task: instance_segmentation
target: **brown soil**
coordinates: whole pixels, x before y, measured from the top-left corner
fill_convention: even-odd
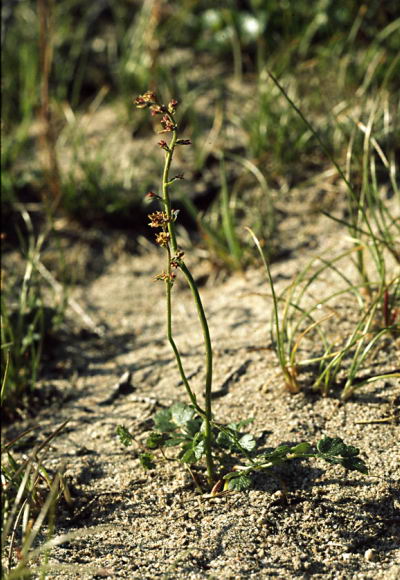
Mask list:
[[[70,378],[56,378],[51,383],[65,394],[63,404],[43,409],[35,418],[13,428],[19,430],[37,423],[39,440],[69,418],[65,432],[52,442],[46,466],[55,470],[63,466],[74,498],[73,510],[61,512],[56,533],[82,532],[53,550],[49,562],[55,566],[50,578],[174,578],[178,579],[303,578],[394,580],[400,576],[399,428],[395,419],[400,390],[395,378],[361,387],[350,401],[340,404],[337,391],[327,398],[309,392],[311,374],[304,374],[304,391],[292,396],[285,389],[270,338],[271,300],[264,272],[259,269],[217,278],[199,258],[187,259],[198,279],[208,279],[201,291],[215,350],[215,392],[224,386],[221,396],[214,400],[214,415],[221,421],[230,422],[253,416],[252,433],[264,438],[267,446],[305,441],[316,443],[323,435],[340,436],[348,443],[358,446],[369,467],[369,477],[315,461],[294,463],[256,476],[254,489],[248,492],[234,492],[214,498],[197,494],[190,474],[183,466],[160,459],[157,469],[146,472],[140,466],[137,447],[123,448],[115,435],[116,426],[123,423],[143,444],[155,411],[185,397],[171,349],[164,336],[164,284],[151,280],[162,268],[163,254],[144,244],[140,255],[133,257],[123,253],[90,283],[76,290],[74,296],[96,322],[105,324],[102,337],[83,331],[65,346],[60,367]],[[296,234],[296,222],[286,238],[295,250],[290,258],[274,264],[272,270],[279,292],[311,257],[329,250],[334,255],[351,246],[343,231],[323,217],[309,226],[308,248]],[[174,328],[187,373],[201,400],[203,373],[203,346],[190,293],[180,280],[175,286]],[[365,372],[391,371],[396,368],[399,343],[384,342]],[[332,331],[343,337],[357,313],[351,305],[338,303]],[[313,289],[314,297],[332,289],[335,280],[327,275]],[[118,381],[129,370],[133,391],[125,395],[118,392]],[[75,314],[75,328],[82,324]]]

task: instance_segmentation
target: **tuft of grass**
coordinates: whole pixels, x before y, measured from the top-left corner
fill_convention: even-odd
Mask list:
[[[52,538],[54,533],[57,506],[63,498],[67,505],[72,506],[72,500],[68,486],[61,472],[51,476],[44,466],[45,456],[51,441],[60,434],[68,421],[66,421],[41,443],[33,448],[28,457],[17,460],[12,448],[22,441],[34,428],[29,429],[1,447],[1,475],[2,493],[1,526],[2,566],[5,579],[28,577],[33,573],[31,566],[40,551],[42,555],[42,562],[46,564],[49,554],[47,548],[42,550],[38,547],[38,543],[44,544],[43,537],[47,535],[48,540]]]
[[[41,253],[49,232],[48,228],[44,228],[41,234],[36,235],[28,212],[22,208],[21,213],[27,228],[27,244],[23,258],[24,268],[22,280],[17,276],[15,281],[9,272],[3,272],[1,304],[1,350],[2,372],[1,405],[4,414],[12,416],[17,408],[25,398],[29,396],[35,388],[40,374],[44,340],[57,326],[62,320],[64,308],[64,304],[60,303],[53,308],[47,305],[44,296],[43,287],[38,269],[40,263]],[[21,245],[25,244],[21,235]]]
[[[273,304],[273,317],[271,333],[287,390],[292,393],[298,393],[306,382],[301,376],[303,371],[312,369],[312,379],[307,382],[313,389],[327,396],[334,387],[341,386],[341,398],[346,401],[360,386],[382,379],[399,377],[399,371],[383,371],[373,374],[365,372],[373,360],[376,353],[394,333],[398,332],[397,311],[394,305],[399,291],[400,278],[396,278],[383,293],[377,291],[366,309],[363,284],[355,285],[348,276],[341,262],[350,258],[359,248],[352,248],[333,258],[313,258],[279,296],[276,292],[269,264],[259,241],[251,229],[247,228],[258,250],[265,267]],[[320,293],[322,288],[330,288],[333,276],[344,284],[333,293],[329,291]],[[355,320],[350,319],[343,325],[342,307],[350,308]],[[346,375],[345,381],[339,380],[339,375]],[[328,330],[324,328],[326,321],[330,321]],[[336,339],[344,335],[346,339]],[[306,348],[301,349],[306,341]],[[321,263],[315,267],[314,262]]]

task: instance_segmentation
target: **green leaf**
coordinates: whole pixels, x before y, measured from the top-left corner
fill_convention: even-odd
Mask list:
[[[165,435],[161,433],[157,432],[151,432],[149,436],[146,441],[146,446],[150,449],[157,449],[161,447],[162,447],[165,442]]]
[[[239,431],[236,430],[236,424],[231,424],[227,426],[223,430],[219,431],[216,441],[219,446],[231,450],[236,450],[240,451],[243,449],[249,452],[254,450],[256,446],[256,442],[252,434],[247,434],[241,435]]]
[[[171,421],[172,415],[170,409],[163,409],[155,414],[153,421],[155,426],[157,430],[163,433],[167,433],[175,430],[176,426]]]
[[[248,418],[237,422],[228,424],[228,427],[233,430],[239,432],[240,432],[241,429],[254,422],[254,418]]]
[[[265,461],[277,462],[284,461],[288,453],[291,452],[291,448],[289,446],[285,445],[280,445],[282,446],[279,446],[274,450],[270,452],[263,455]]]
[[[133,444],[132,443],[134,439],[127,429],[124,426],[120,425],[116,427],[116,432],[119,438],[121,443],[125,446],[129,446]]]
[[[14,471],[17,471],[19,469],[19,465],[18,464],[15,460],[13,456],[7,450],[7,455],[9,462],[10,465]],[[118,432],[118,427],[117,430]]]
[[[170,410],[171,412],[172,419],[178,426],[182,427],[186,427],[189,422],[194,418],[196,414],[193,408],[192,408],[187,405],[178,402],[173,405]]]
[[[216,439],[216,443],[221,447],[225,449],[230,449],[234,446],[234,441],[232,437],[228,435],[229,434],[225,431],[219,431],[219,432]]]
[[[152,454],[148,453],[143,453],[139,455],[139,459],[142,466],[145,470],[153,469],[156,467],[154,462],[154,458]]]
[[[182,434],[178,433],[167,439],[164,443],[165,447],[172,447],[176,446],[181,445],[188,442],[191,443],[191,440],[186,437]]]
[[[318,452],[317,456],[332,464],[341,464],[345,469],[358,471],[365,474],[368,474],[368,468],[364,461],[358,456],[360,452],[359,449],[351,445],[346,445],[341,438],[335,438],[325,437],[317,443],[317,448]]]
[[[250,489],[252,486],[252,478],[247,475],[238,475],[237,477],[233,477],[228,480],[228,489],[230,490],[243,491]]]
[[[201,431],[202,423],[201,419],[197,418],[189,420],[186,424],[185,427],[189,435],[194,436]]]
[[[303,442],[291,448],[291,453],[300,456],[306,454],[312,453],[312,448],[310,444],[306,442]]]
[[[359,450],[355,447],[350,445],[346,445],[341,438],[337,437],[333,438],[325,437],[317,443],[317,448],[320,453],[334,456],[349,457],[355,456],[359,455]]]
[[[250,452],[254,450],[256,446],[256,442],[252,434],[245,434],[240,438],[239,442],[241,447],[247,451]]]
[[[343,458],[341,465],[346,469],[351,470],[358,471],[364,474],[368,474],[368,467],[364,461],[364,460],[358,457],[352,457],[348,458]]]
[[[193,463],[197,460],[196,459],[195,453],[192,447],[189,448],[181,454],[180,460],[184,463]]]
[[[201,459],[205,452],[205,441],[203,440],[201,440],[197,445],[193,447],[193,451],[196,459],[198,461]]]

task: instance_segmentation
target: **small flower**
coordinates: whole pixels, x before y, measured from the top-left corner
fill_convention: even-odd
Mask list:
[[[172,284],[176,277],[176,274],[174,273],[169,274],[163,271],[163,272],[159,274],[154,277],[155,280],[165,281],[169,281],[170,284]]]
[[[145,195],[145,198],[150,200],[151,199],[157,199],[162,200],[161,196],[151,191]]]
[[[180,266],[182,258],[183,258],[184,254],[185,253],[181,250],[178,250],[175,256],[173,256],[170,262],[172,268],[177,268]]]
[[[161,246],[168,246],[169,240],[170,240],[170,236],[169,233],[165,232],[161,232],[157,234],[156,235],[156,243]]]
[[[158,143],[159,147],[167,151],[169,151],[169,148],[167,142],[164,140],[160,140]]]
[[[148,225],[151,227],[156,228],[163,227],[167,224],[169,220],[167,215],[166,213],[161,211],[158,211],[147,215],[149,216],[147,217],[151,220]]]
[[[178,139],[176,142],[177,145],[191,145],[192,143],[190,139]]]
[[[163,133],[170,132],[174,131],[176,129],[176,125],[173,123],[168,115],[164,115],[160,122],[163,129],[162,131],[159,131],[159,133]]]
[[[168,107],[168,113],[169,111],[172,115],[174,113],[178,104],[178,101],[174,99],[173,99],[169,102]]]
[[[166,108],[164,105],[160,105],[156,104],[150,106],[151,115],[154,116],[165,113],[166,112]]]
[[[155,93],[150,91],[148,91],[144,94],[139,96],[134,100],[134,104],[135,104],[137,108],[145,108],[150,107],[157,104],[156,100],[157,101]]]

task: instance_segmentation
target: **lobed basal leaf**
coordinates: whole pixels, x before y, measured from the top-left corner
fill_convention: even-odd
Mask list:
[[[227,482],[227,487],[229,490],[244,491],[250,489],[252,486],[252,478],[247,475],[242,474],[235,477],[230,478]]]
[[[155,432],[151,432],[146,441],[146,447],[150,449],[158,449],[164,445],[166,437],[163,433]]]
[[[239,439],[239,443],[242,448],[249,452],[253,451],[256,447],[256,440],[255,440],[253,435],[249,433],[244,435]]]
[[[163,409],[155,414],[153,421],[155,426],[157,430],[163,433],[173,432],[176,428],[176,425],[172,421],[172,415],[170,409]]]
[[[346,445],[341,438],[337,437],[335,438],[325,437],[317,443],[317,448],[318,452],[315,456],[319,457],[332,464],[341,464],[345,469],[358,471],[364,474],[368,474],[368,468],[363,459],[358,457],[360,452],[359,449],[351,445]]]
[[[196,414],[193,408],[183,403],[178,402],[173,405],[170,409],[172,419],[178,426],[183,427],[187,427],[188,423],[192,421]]]
[[[154,462],[154,458],[152,454],[148,453],[143,453],[139,455],[139,460],[142,466],[145,470],[154,469],[156,466]]]
[[[132,445],[133,439],[132,435],[129,432],[124,426],[120,425],[116,427],[116,432],[119,438],[121,443],[125,446],[129,446]]]

